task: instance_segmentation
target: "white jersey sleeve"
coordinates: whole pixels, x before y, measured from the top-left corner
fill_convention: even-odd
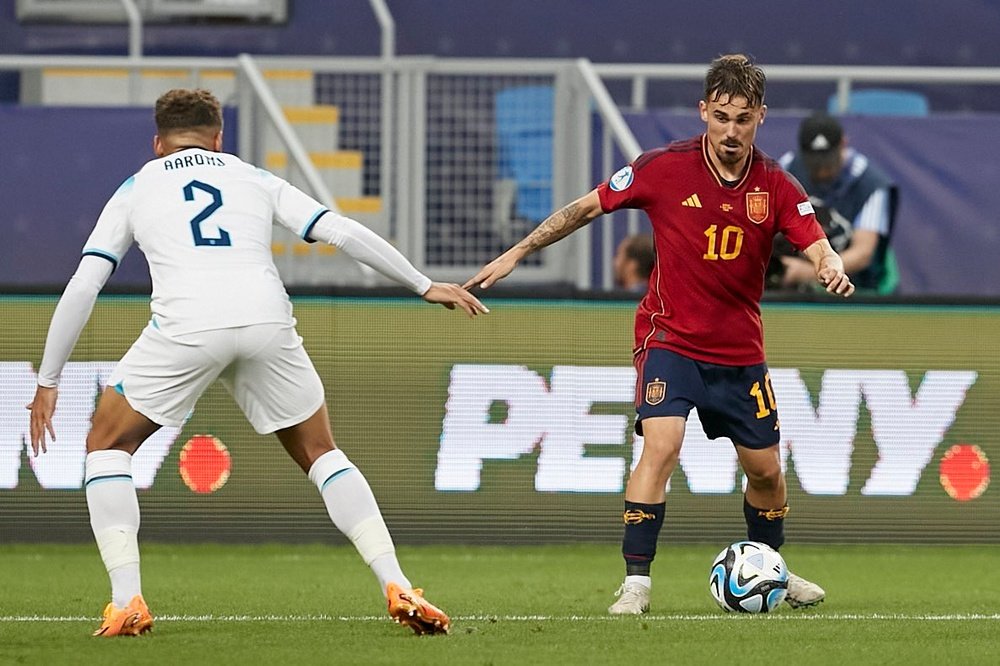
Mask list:
[[[261,174],[265,184],[271,192],[274,208],[274,220],[279,224],[307,242],[314,242],[309,236],[309,232],[321,216],[328,212],[328,208],[298,188],[286,181],[273,175],[269,172],[261,170]]]
[[[432,281],[413,266],[394,246],[377,234],[356,221],[338,214],[328,213],[318,217],[306,230],[307,240],[321,240],[342,249],[353,258],[377,270],[384,275],[407,287],[421,296],[431,288]]]
[[[103,260],[111,258],[103,253],[83,256],[77,270],[68,283],[57,305],[52,317],[44,349],[43,357],[38,372],[38,385],[45,387],[57,387],[63,369],[83,329],[89,318],[99,293],[112,273],[114,264]]]
[[[132,176],[122,183],[106,204],[90,236],[84,246],[82,254],[100,257],[111,262],[113,271],[117,267],[134,240],[129,218],[129,213],[136,176]]]
[[[319,240],[338,247],[356,260],[369,266],[421,295],[429,289],[432,283],[430,279],[421,273],[394,247],[386,240],[354,220],[334,213],[295,186],[266,172],[262,172],[273,193],[275,210],[275,220],[305,241],[311,243]]]

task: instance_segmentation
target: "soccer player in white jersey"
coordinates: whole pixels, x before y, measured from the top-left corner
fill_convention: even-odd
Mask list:
[[[333,443],[322,383],[294,327],[292,307],[271,257],[272,224],[281,224],[307,241],[329,242],[421,295],[428,302],[464,310],[471,317],[489,310],[459,285],[432,282],[383,239],[351,219],[337,215],[284,180],[222,152],[222,121],[219,101],[205,90],[171,90],[156,100],[156,134],[153,143],[156,158],[122,184],[107,203],[83,251],[82,259],[54,311],[38,376],[38,387],[31,405],[30,433],[34,454],[46,451],[46,432],[54,441],[53,420],[60,374],[90,314],[97,295],[131,244],[136,242],[148,260],[152,282],[151,321],[119,363],[96,409],[86,443],[85,487],[92,528],[111,582],[112,595],[95,636],[136,635],[149,631],[154,621],[141,594],[138,541],[139,509],[131,474],[131,454],[161,426],[181,426],[206,387],[220,378],[257,432],[274,434],[319,490],[333,522],[351,541],[380,582],[392,618],[419,633],[448,633],[449,616],[425,600],[421,589],[413,588],[396,559],[393,543],[365,477]]]

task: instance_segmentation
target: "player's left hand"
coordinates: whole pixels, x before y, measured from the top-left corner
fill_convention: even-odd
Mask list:
[[[47,452],[45,433],[47,431],[53,442],[56,439],[52,421],[58,395],[57,387],[46,387],[38,386],[33,401],[26,406],[31,413],[30,418],[30,436],[33,453],[37,458],[40,448],[42,453]]]
[[[818,276],[819,282],[824,285],[828,293],[840,295],[846,298],[852,295],[855,291],[855,287],[848,276],[845,272],[831,267],[827,267],[819,271]]]
[[[441,283],[435,282],[422,297],[427,302],[440,304],[449,309],[455,309],[456,306],[460,307],[471,317],[481,314],[489,313],[488,309],[473,295],[458,285],[451,283]]]

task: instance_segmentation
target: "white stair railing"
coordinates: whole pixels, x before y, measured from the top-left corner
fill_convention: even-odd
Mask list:
[[[339,213],[340,211],[332,194],[320,175],[298,136],[285,116],[280,104],[268,85],[262,73],[252,57],[247,54],[240,54],[237,59],[239,71],[256,101],[265,112],[288,151],[291,160],[305,179],[313,196],[328,207],[332,212]],[[240,113],[240,152],[247,159],[258,138],[254,135],[253,100],[245,100],[241,96]],[[375,273],[372,268],[359,262],[359,266],[365,286],[373,286],[375,282]],[[254,161],[259,163],[262,156],[254,156]]]

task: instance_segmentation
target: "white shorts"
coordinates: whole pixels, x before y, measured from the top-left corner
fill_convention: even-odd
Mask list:
[[[265,324],[214,330],[169,337],[150,323],[123,357],[112,374],[109,384],[121,393],[135,410],[161,426],[182,426],[201,395],[216,378],[220,379],[258,433],[265,434],[301,423],[314,414],[325,402],[324,388],[295,328],[286,324]]]

